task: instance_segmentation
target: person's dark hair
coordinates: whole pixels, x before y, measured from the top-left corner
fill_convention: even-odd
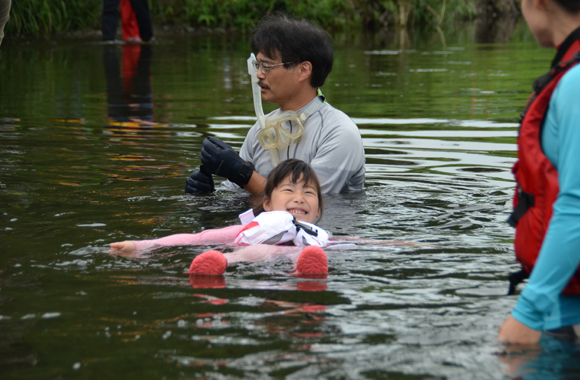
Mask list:
[[[276,166],[269,174],[267,180],[265,187],[264,196],[270,199],[274,190],[288,175],[291,175],[291,181],[295,184],[300,180],[313,185],[317,192],[320,214],[322,216],[323,200],[320,184],[315,172],[311,166],[302,160],[294,159],[287,159]],[[257,215],[264,210],[262,205],[254,209],[254,214]]]
[[[309,82],[314,88],[321,87],[324,83],[326,78],[333,68],[333,48],[329,34],[306,20],[295,19],[280,13],[262,18],[258,24],[251,43],[254,54],[262,53],[271,59],[276,59],[279,52],[281,61],[288,64],[283,66],[287,69],[291,68],[303,62],[308,61],[312,64],[312,74]]]
[[[580,10],[580,1],[578,0],[555,0],[563,9],[570,13],[578,13]]]

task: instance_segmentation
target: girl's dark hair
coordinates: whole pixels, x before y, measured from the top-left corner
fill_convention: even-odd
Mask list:
[[[570,13],[578,13],[580,10],[580,1],[578,0],[555,0],[563,9]]]
[[[294,159],[287,159],[279,164],[272,170],[268,176],[265,188],[264,196],[271,200],[273,190],[290,174],[292,183],[298,183],[299,180],[313,184],[317,192],[320,214],[322,216],[323,200],[320,184],[315,172],[311,166],[302,160]],[[262,204],[254,210],[254,214],[257,215],[264,210]]]
[[[252,49],[255,55],[261,53],[274,60],[279,53],[282,62],[286,63],[285,68],[291,68],[303,62],[308,61],[312,64],[312,74],[310,80],[311,86],[317,88],[323,86],[326,78],[333,68],[333,50],[330,35],[308,21],[292,18],[282,13],[277,13],[273,15],[264,17],[258,24],[251,41]]]

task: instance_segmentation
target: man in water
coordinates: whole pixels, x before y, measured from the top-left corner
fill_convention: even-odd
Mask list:
[[[249,130],[239,155],[228,145],[216,138],[210,137],[204,141],[201,156],[202,166],[187,179],[185,191],[192,194],[207,194],[214,190],[212,174],[229,179],[222,183],[222,188],[229,190],[245,189],[252,194],[262,194],[268,174],[278,162],[290,158],[296,158],[307,162],[313,167],[320,181],[323,193],[334,193],[363,190],[365,175],[365,155],[361,136],[357,126],[347,115],[326,103],[319,89],[332,69],[333,61],[333,51],[329,35],[307,21],[294,19],[284,15],[265,17],[259,24],[252,40],[252,49],[257,56],[253,64],[257,69],[257,75],[262,100],[281,106],[265,118],[271,120],[286,111],[295,111],[296,120],[288,120],[279,125],[277,133],[296,139],[282,148],[274,148],[275,154],[264,148],[264,138],[260,139],[259,133],[262,128],[258,122]],[[299,130],[303,123],[303,133],[299,136]]]

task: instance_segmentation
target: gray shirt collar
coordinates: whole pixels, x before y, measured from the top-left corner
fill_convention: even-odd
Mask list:
[[[298,114],[304,113],[306,116],[306,118],[308,118],[317,111],[324,102],[324,100],[325,100],[323,96],[316,96],[312,101],[308,103],[308,104],[297,111]]]

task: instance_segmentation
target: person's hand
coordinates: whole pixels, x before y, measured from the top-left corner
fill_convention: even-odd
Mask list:
[[[186,181],[185,192],[191,194],[195,194],[200,195],[212,193],[216,190],[212,176],[202,164],[198,170],[194,171]]]
[[[539,342],[541,335],[541,331],[535,330],[516,320],[513,316],[509,315],[500,327],[497,339],[502,343],[524,345],[534,345]]]
[[[243,188],[249,181],[254,171],[254,167],[252,163],[248,161],[244,161],[233,149],[233,148],[219,139],[214,137],[209,137],[203,141],[203,147],[201,153],[201,160],[204,167],[207,168],[208,172],[225,178]]]
[[[112,243],[111,242],[110,247],[114,250],[120,251],[125,253],[132,252],[136,250],[136,246],[134,242],[132,241],[125,241],[123,242],[118,242]]]

